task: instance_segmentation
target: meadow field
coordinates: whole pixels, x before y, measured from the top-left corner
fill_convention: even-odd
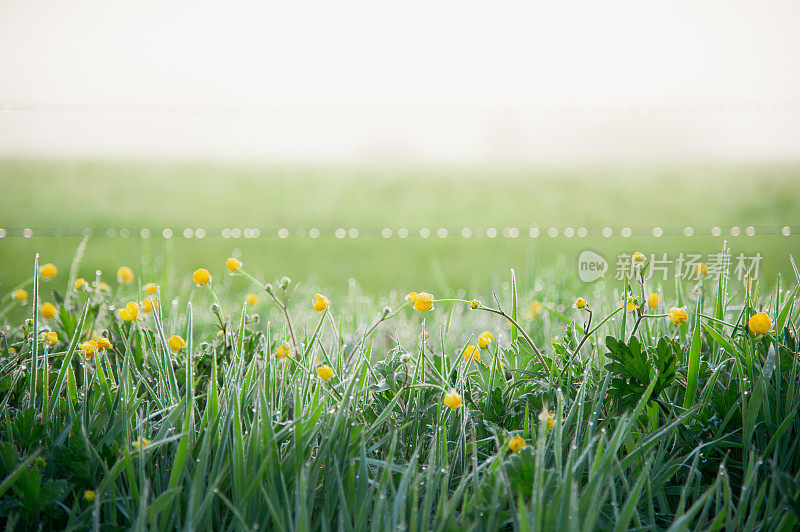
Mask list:
[[[0,525],[7,529],[380,530],[796,530],[800,524],[800,276],[797,271],[799,166],[585,169],[334,168],[6,160],[0,163],[0,265]],[[718,272],[696,263],[685,276],[653,277],[657,254],[696,253],[706,257],[727,249],[765,257],[757,278],[737,278],[735,261]],[[576,263],[585,249],[607,257],[610,271],[602,280],[582,281]],[[259,238],[224,238],[221,231],[259,227]],[[624,257],[624,276],[614,276],[619,255]]]

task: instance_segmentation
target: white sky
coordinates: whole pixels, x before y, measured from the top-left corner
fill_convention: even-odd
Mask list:
[[[776,160],[797,159],[800,152],[800,1],[551,2],[326,1],[322,2],[150,1],[53,2],[2,0],[0,4],[0,155],[168,157],[336,161],[519,161],[584,163],[591,161]]]

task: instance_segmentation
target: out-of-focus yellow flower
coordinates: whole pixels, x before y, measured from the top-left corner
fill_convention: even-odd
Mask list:
[[[645,255],[641,252],[637,251],[632,256],[632,263],[636,266],[642,265],[645,261],[646,259]]]
[[[230,273],[232,274],[242,267],[243,263],[235,257],[231,257],[226,260],[226,266]]]
[[[649,296],[649,307],[652,309],[656,309],[660,300],[660,296],[656,293],[651,293]]]
[[[57,333],[53,331],[49,332],[47,332],[44,337],[45,341],[46,344],[50,346],[54,346],[58,344],[59,343],[59,339]]]
[[[291,355],[291,348],[287,342],[284,342],[276,349],[275,356],[280,359],[285,359]]]
[[[143,288],[146,294],[151,295],[155,295],[158,291],[158,285],[155,283],[146,283]]]
[[[462,396],[455,391],[456,390],[451,390],[449,393],[445,394],[443,401],[444,404],[453,410],[455,410],[463,406]]]
[[[426,330],[423,334],[423,336],[426,340],[429,336],[429,334]]]
[[[407,301],[413,305],[416,300],[418,294],[415,292],[410,292],[406,297]]]
[[[414,309],[418,311],[427,311],[431,309],[434,297],[433,295],[425,292],[422,292],[417,294],[414,300]]]
[[[211,276],[207,269],[201,268],[195,271],[192,276],[194,282],[199,286],[205,285],[207,283],[211,280]]]
[[[89,340],[81,344],[81,349],[85,358],[89,359],[93,358],[96,353],[98,349],[98,343],[94,340]]]
[[[528,318],[530,319],[534,319],[538,318],[541,314],[544,308],[541,302],[537,301],[532,302],[529,307]]]
[[[548,428],[552,428],[555,424],[555,414],[544,410],[539,414],[538,418],[542,423],[546,423]]]
[[[757,313],[752,316],[749,320],[748,325],[749,329],[754,333],[759,334],[765,334],[770,330],[771,326],[771,321],[768,315],[764,313]]]
[[[705,263],[701,262],[695,266],[695,273],[700,277],[706,276],[707,275],[709,271],[708,267]]]
[[[490,345],[494,338],[494,335],[488,331],[484,331],[478,338],[477,342],[480,349],[487,349]]]
[[[517,453],[527,445],[526,441],[519,435],[517,433],[509,442],[509,448],[512,452]]]
[[[76,290],[81,290],[85,288],[87,284],[86,280],[83,278],[77,278],[74,285]]]
[[[474,309],[478,309],[480,306],[481,305],[479,301],[475,300],[472,300],[470,303],[470,308],[474,310]]]
[[[43,318],[48,319],[53,318],[56,314],[56,307],[52,303],[46,302],[40,307],[40,313]]]
[[[94,491],[90,490],[86,490],[84,493],[84,499],[88,502],[94,502],[96,495]]]
[[[679,324],[688,321],[688,316],[686,312],[685,308],[681,307],[681,308],[672,307],[669,312],[669,317],[670,321],[674,324]]]
[[[49,280],[53,278],[57,275],[58,271],[57,267],[51,263],[47,263],[40,267],[39,273],[41,278],[45,280]]]
[[[254,306],[258,304],[259,300],[258,296],[256,294],[252,293],[248,293],[245,298],[246,303],[251,306]]]
[[[28,297],[28,292],[23,289],[16,289],[12,294],[12,299],[22,304],[26,304]]]
[[[117,271],[117,279],[119,283],[129,284],[133,281],[134,277],[134,272],[130,267],[126,266],[121,266]]]
[[[576,308],[581,309],[585,308],[587,305],[587,301],[583,298],[578,298],[575,303]]]
[[[100,336],[95,339],[98,349],[111,349],[113,346],[109,339],[108,338],[103,336]]]
[[[316,368],[317,373],[322,380],[327,381],[333,376],[334,372],[328,365],[322,365]]]
[[[322,312],[329,306],[329,302],[328,298],[318,293],[314,295],[313,308],[318,312]]]
[[[156,304],[153,300],[149,298],[145,298],[145,299],[141,301],[141,305],[145,313],[152,313],[156,305]]]
[[[144,449],[150,445],[150,440],[144,437],[139,437],[138,439],[133,442],[133,447],[138,450]]]
[[[186,347],[187,345],[185,341],[181,336],[177,335],[173,335],[168,341],[170,347],[175,353]]]
[[[139,304],[135,302],[129,302],[124,309],[119,309],[119,315],[123,320],[128,321],[132,321],[136,320],[139,316]]]
[[[480,353],[479,349],[472,345],[467,345],[462,353],[462,357],[468,362],[472,360],[480,360]]]
[[[631,295],[627,296],[626,305],[626,310],[629,311],[633,311],[638,309],[639,307],[636,303],[635,298]]]
[[[107,282],[101,281],[98,285],[97,289],[100,291],[106,292],[110,292],[111,291],[111,287],[110,286]]]

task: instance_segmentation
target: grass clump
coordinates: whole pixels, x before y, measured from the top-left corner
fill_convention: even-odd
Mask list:
[[[556,288],[540,301],[512,275],[511,282],[473,301],[422,292],[374,299],[355,291],[338,301],[285,278],[269,282],[254,277],[239,260],[195,275],[188,296],[174,287],[141,283],[126,269],[115,290],[101,280],[75,279],[76,263],[65,290],[52,289],[40,274],[38,259],[31,282],[28,318],[5,324],[0,335],[0,509],[0,526],[12,529],[262,529],[289,530],[436,529],[659,529],[794,530],[800,517],[800,398],[797,287],[761,295],[753,282],[734,294],[725,278],[677,288],[677,300],[667,305],[645,281],[646,263],[637,264],[615,293],[594,297],[575,293],[556,278],[543,280]],[[230,295],[230,279],[250,282],[255,309]],[[24,302],[10,292],[0,315]],[[43,318],[45,301],[57,310]]]

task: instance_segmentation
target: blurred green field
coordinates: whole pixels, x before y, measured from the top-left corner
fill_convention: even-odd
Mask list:
[[[680,253],[716,253],[726,238],[735,253],[763,254],[760,272],[769,285],[778,273],[793,276],[787,253],[798,255],[800,238],[775,235],[744,236],[744,226],[793,226],[799,224],[800,165],[654,167],[582,167],[554,169],[480,167],[325,167],[196,163],[2,160],[0,166],[0,228],[28,227],[39,228],[154,228],[150,239],[91,236],[79,275],[92,278],[97,267],[111,273],[125,263],[147,278],[179,277],[202,265],[221,275],[226,256],[240,255],[250,271],[268,280],[286,275],[324,287],[332,293],[345,291],[353,278],[368,292],[377,294],[396,289],[425,288],[446,292],[484,288],[505,278],[511,266],[533,287],[533,275],[555,267],[578,282],[576,260],[581,250],[594,249],[609,260],[611,280],[617,254],[641,250],[647,253],[668,253],[671,259]],[[0,293],[29,278],[35,253],[63,268],[60,277],[66,283],[66,269],[82,236],[34,236],[30,238],[10,236],[0,239]],[[721,226],[723,238],[707,235],[654,237],[637,229],[654,227]],[[461,238],[460,228],[520,228],[519,238]],[[223,239],[210,228],[262,227],[260,239]],[[548,227],[589,227],[589,237],[546,237]],[[319,239],[276,236],[281,227],[321,230]],[[377,233],[384,227],[410,229],[410,237],[383,239]],[[209,228],[208,235],[202,240],[179,237],[184,228]],[[361,229],[359,238],[335,239],[333,232],[337,227]],[[162,227],[171,227],[176,236],[166,241],[158,235]],[[610,239],[596,233],[606,225],[617,229]],[[541,227],[542,236],[530,239],[527,232],[529,226]],[[635,229],[631,238],[619,237],[619,226]],[[418,230],[424,226],[433,230],[430,239],[419,238]],[[435,231],[442,226],[449,229],[448,238],[437,238]],[[742,227],[742,236],[730,237],[730,226]]]

